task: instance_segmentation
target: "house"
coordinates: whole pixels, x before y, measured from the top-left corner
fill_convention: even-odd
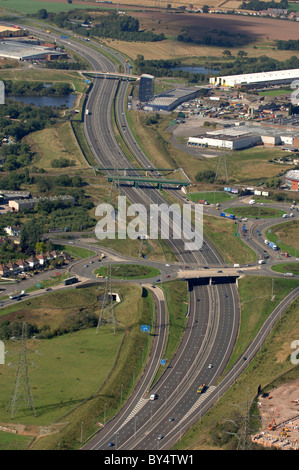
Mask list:
[[[16,263],[19,267],[21,271],[27,271],[25,270],[29,269],[29,265],[27,261],[22,259],[21,259],[17,261],[16,262]]]
[[[34,269],[35,267],[39,265],[39,261],[33,256],[31,256],[31,257],[27,259],[27,263],[28,263],[30,269]]]
[[[47,262],[47,256],[43,254],[40,254],[36,256],[36,258],[41,266],[45,266]]]
[[[12,274],[18,274],[16,273],[20,272],[20,267],[13,261],[9,261],[6,265],[6,266],[9,270],[11,275]]]
[[[3,277],[4,277],[10,274],[10,271],[8,267],[4,264],[0,264],[0,276]]]
[[[12,226],[8,226],[4,228],[4,230],[8,235],[13,236],[20,236],[21,229],[22,228],[18,226],[10,227]]]

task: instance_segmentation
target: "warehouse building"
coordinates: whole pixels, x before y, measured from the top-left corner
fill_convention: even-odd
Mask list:
[[[293,130],[279,129],[276,127],[265,127],[257,125],[236,125],[230,127],[206,132],[201,135],[194,137],[188,137],[187,145],[194,148],[199,147],[209,147],[233,150],[240,150],[258,145],[262,145],[266,147],[274,147],[280,145],[285,145],[290,147],[293,147],[298,140],[298,136],[295,136]]]
[[[177,89],[174,89],[158,95],[148,102],[147,103],[147,110],[159,110],[170,111],[176,108],[182,103],[193,99],[197,97],[199,93],[199,89],[190,89],[181,88]]]
[[[5,25],[0,25],[0,38],[17,37],[21,37],[27,34],[26,31],[26,30],[16,27],[18,26],[10,27],[9,27]]]
[[[299,191],[299,170],[291,170],[286,173],[285,178],[284,177],[286,187],[290,190],[297,191]]]
[[[53,47],[47,46],[43,46],[33,45],[28,43],[21,42],[10,40],[0,42],[0,57],[14,59],[23,61],[28,60],[44,60],[51,56],[51,60],[55,55],[57,58],[63,56],[67,57],[67,54],[59,52],[54,52]]]
[[[56,196],[45,198],[39,198],[33,197],[35,198],[24,199],[10,200],[8,204],[10,209],[14,212],[18,212],[24,210],[29,210],[34,209],[37,204],[44,201],[49,202],[57,202],[59,201],[64,204],[69,204],[74,205],[75,203],[75,198],[71,196],[67,195],[62,195],[64,196]]]
[[[299,69],[293,69],[289,70],[273,71],[267,72],[255,73],[236,75],[224,76],[210,77],[210,84],[217,86],[234,87],[236,88],[244,86],[248,88],[255,87],[262,87],[272,85],[278,85],[289,84],[293,82],[294,80],[299,79]]]

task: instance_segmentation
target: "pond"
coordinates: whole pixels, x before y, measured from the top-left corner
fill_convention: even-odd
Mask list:
[[[59,107],[64,106],[62,107],[73,108],[77,95],[73,94],[58,96],[15,96],[11,95],[8,97],[14,100],[19,101],[25,104],[32,104],[36,106],[42,106]]]

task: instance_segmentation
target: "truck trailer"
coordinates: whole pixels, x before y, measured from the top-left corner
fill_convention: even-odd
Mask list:
[[[277,249],[278,249],[276,244],[272,242],[269,242],[269,247],[275,251],[277,251]]]
[[[235,220],[235,215],[231,214],[228,214],[224,212],[221,212],[220,215],[222,217],[228,218],[234,220]]]

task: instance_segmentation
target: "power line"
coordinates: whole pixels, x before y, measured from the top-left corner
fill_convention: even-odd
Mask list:
[[[18,410],[20,410],[23,403],[36,417],[36,413],[29,377],[28,359],[27,352],[28,326],[26,322],[22,322],[22,330],[20,342],[20,348],[17,371],[16,377],[13,389],[11,394],[10,401],[6,410],[11,412],[11,418],[14,418]]]

